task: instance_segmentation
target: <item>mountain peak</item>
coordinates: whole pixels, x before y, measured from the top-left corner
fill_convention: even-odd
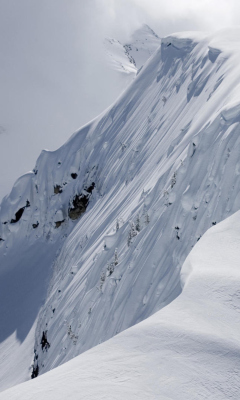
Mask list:
[[[2,202],[0,216],[0,260],[3,267],[0,291],[0,317],[3,328],[0,348],[7,355],[0,365],[0,375],[5,387],[44,373],[120,333],[163,309],[167,319],[167,305],[175,301],[188,285],[189,269],[180,271],[193,246],[202,241],[206,231],[239,210],[240,196],[239,130],[240,117],[238,42],[216,43],[212,36],[175,34],[163,39],[159,47],[137,75],[136,79],[109,109],[78,131],[58,151],[41,153],[33,172],[19,178],[10,195]],[[137,52],[145,42],[138,41],[132,47]],[[231,325],[225,324],[224,336],[231,329]],[[202,295],[212,286],[207,284]],[[232,344],[226,340],[228,350]]]
[[[145,63],[152,55],[160,45],[160,39],[148,25],[144,25],[133,33],[128,43],[123,44],[116,39],[112,39],[108,38],[105,41],[105,46],[107,53],[108,57],[113,68],[122,74],[129,75],[131,80],[136,76],[137,72]]]

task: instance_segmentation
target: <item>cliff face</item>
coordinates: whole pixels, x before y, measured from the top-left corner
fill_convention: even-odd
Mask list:
[[[1,360],[5,385],[16,383],[31,376],[32,370],[42,374],[150,316],[174,300],[181,292],[180,269],[189,252],[206,230],[239,209],[240,199],[239,129],[240,111],[238,58],[238,31],[233,31],[224,42],[220,34],[210,37],[203,35],[176,35],[163,39],[159,49],[143,68],[134,82],[115,104],[98,118],[75,133],[64,146],[54,152],[42,151],[34,171],[18,179],[9,196],[3,200],[0,213],[1,229],[0,255],[2,280],[1,319],[5,328],[1,343],[7,354],[14,343],[20,364],[8,379],[10,368],[14,370],[13,361],[6,367],[5,361]],[[42,346],[43,335],[49,345]]]

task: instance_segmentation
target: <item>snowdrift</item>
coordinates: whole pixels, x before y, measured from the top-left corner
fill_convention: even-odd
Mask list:
[[[30,399],[63,400],[67,398],[82,399],[131,399],[172,399],[176,400],[209,399],[223,400],[228,399],[239,399],[240,390],[238,353],[240,346],[239,331],[240,323],[239,308],[240,298],[239,294],[240,276],[239,260],[240,256],[240,211],[209,230],[191,252],[184,264],[182,271],[185,286],[181,295],[169,305],[146,320],[125,331],[108,341],[81,355],[61,366],[34,380],[15,387],[0,394],[0,400]]]

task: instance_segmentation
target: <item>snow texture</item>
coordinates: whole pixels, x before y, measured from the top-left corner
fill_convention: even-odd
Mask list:
[[[240,202],[240,165],[239,161],[240,141],[239,52],[240,30],[218,32],[211,36],[200,33],[175,34],[163,39],[160,47],[143,67],[132,84],[112,107],[78,131],[56,152],[43,151],[36,163],[34,171],[25,175],[16,182],[10,194],[1,204],[0,217],[1,300],[0,319],[4,328],[1,332],[0,385],[2,390],[31,377],[33,369],[38,366],[40,375],[56,367],[138,323],[165,307],[157,316],[143,323],[142,327],[152,326],[163,315],[168,315],[168,305],[182,293],[181,267],[190,251],[208,229],[238,210]],[[188,334],[181,344],[159,356],[165,360],[189,348],[189,354],[195,351],[193,336]],[[212,351],[224,358],[223,347],[207,340],[195,348],[201,353],[193,363],[204,357]],[[180,331],[176,330],[176,337],[172,336],[170,328],[160,334],[176,342],[182,338]],[[164,362],[158,375],[165,371],[163,380],[167,380],[170,364]],[[43,332],[47,332],[47,339],[50,347],[42,349],[41,342]],[[211,324],[212,316],[204,312],[204,326]],[[188,382],[184,369],[186,362],[181,369],[182,382]],[[226,316],[226,324],[231,323],[234,336],[234,321]],[[189,304],[194,301],[194,289],[197,293],[197,279]],[[232,340],[223,329],[220,333],[228,340]],[[18,361],[10,357],[13,347]],[[196,337],[202,333],[199,327],[196,331]],[[100,349],[111,349],[107,343]],[[233,387],[229,379],[223,387],[227,391],[227,382]],[[119,338],[129,337],[127,332]],[[195,324],[200,327],[200,318]],[[86,355],[82,355],[83,366]],[[208,364],[204,360],[202,369]],[[215,293],[208,293],[209,299]]]
[[[158,49],[160,45],[160,39],[154,31],[147,25],[143,25],[143,26],[134,32],[129,43],[127,44],[123,44],[119,41],[115,39],[107,38],[105,41],[105,48],[108,56],[111,61],[112,68],[117,71],[118,71],[124,75],[129,75],[129,82],[131,82],[141,68],[145,63],[154,53]]]
[[[8,193],[19,176],[33,168],[37,157],[42,149],[55,150],[69,138],[69,134],[101,113],[114,102],[119,95],[123,92],[136,76],[137,70],[133,65],[133,73],[127,71],[131,66],[127,52],[123,46],[111,46],[111,56],[106,56],[106,48],[103,43],[106,34],[99,26],[105,18],[98,13],[97,0],[95,5],[74,0],[70,8],[67,0],[62,1],[52,0],[50,6],[48,0],[29,4],[28,0],[23,0],[14,7],[6,0],[1,10],[0,35],[0,53],[2,58],[0,80],[1,93],[0,100],[0,201]],[[144,25],[134,35],[130,43],[137,40],[145,43],[139,51],[144,57],[144,62],[151,55],[154,47],[154,33]],[[93,8],[98,15],[97,24],[92,27],[90,21],[93,17]],[[102,7],[102,13],[108,13],[108,7]],[[131,23],[131,29],[134,30],[135,23]]]
[[[240,278],[239,260],[240,256],[240,211],[209,230],[191,252],[184,264],[181,274],[183,293],[169,305],[149,318],[100,345],[35,380],[20,385],[0,394],[0,400],[30,399],[63,400],[67,398],[82,399],[137,399],[156,400],[179,399],[190,400],[211,399],[215,400],[240,399],[240,379],[239,354],[240,340],[239,336],[240,318],[239,314],[240,298],[239,290]]]

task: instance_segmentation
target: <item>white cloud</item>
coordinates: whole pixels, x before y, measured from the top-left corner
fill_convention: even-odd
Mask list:
[[[146,18],[152,19],[154,25],[158,26],[159,34],[166,35],[173,31],[194,30],[218,30],[232,25],[239,22],[239,9],[237,0],[132,0],[136,6],[141,8],[146,14]],[[236,16],[236,8],[238,12]]]

